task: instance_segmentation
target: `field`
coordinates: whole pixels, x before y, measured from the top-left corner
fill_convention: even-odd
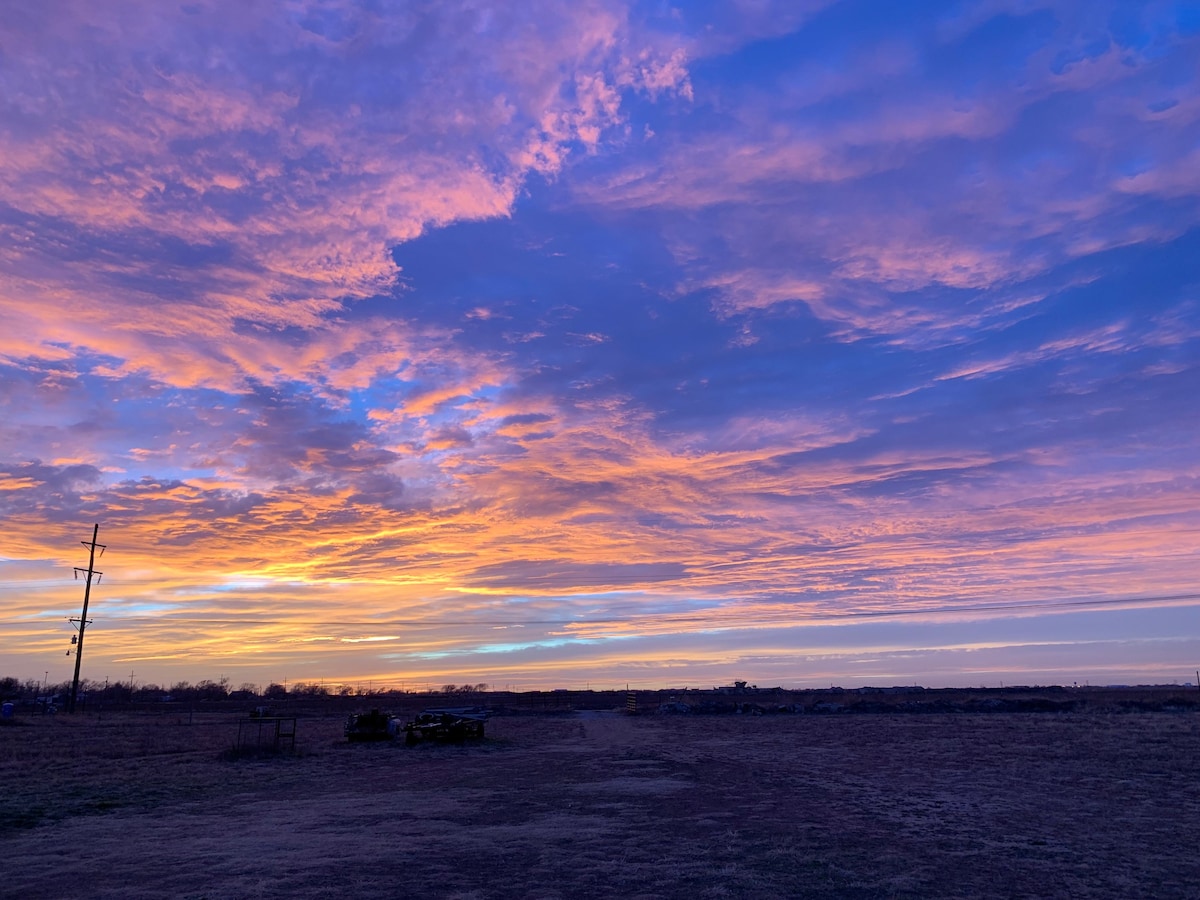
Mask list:
[[[299,718],[296,754],[262,758],[229,758],[237,727],[235,714],[28,716],[0,729],[2,897],[143,898],[364,897],[509,898],[668,897],[931,898],[1179,898],[1200,896],[1200,715],[1194,712],[925,714],[920,715],[626,716],[609,709],[567,713],[513,714],[492,718],[484,741],[459,745],[347,744],[335,712]]]

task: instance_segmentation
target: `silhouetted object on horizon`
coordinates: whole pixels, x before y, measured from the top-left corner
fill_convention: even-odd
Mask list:
[[[90,549],[88,569],[84,570],[79,567],[73,568],[77,579],[82,571],[86,573],[85,591],[81,615],[78,619],[74,618],[68,619],[78,627],[78,636],[72,636],[72,642],[76,659],[68,709],[70,713],[75,713],[79,685],[85,630],[91,623],[87,616],[91,588],[94,576],[98,585],[102,573],[95,571],[96,550],[99,546],[101,558],[106,547],[97,543],[99,525],[95,522],[92,542],[81,542]],[[70,655],[72,651],[68,650],[66,655]]]

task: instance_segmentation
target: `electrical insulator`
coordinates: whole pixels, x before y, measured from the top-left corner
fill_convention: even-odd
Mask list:
[[[78,639],[77,635],[73,635],[72,634],[70,643],[73,645],[77,644]]]

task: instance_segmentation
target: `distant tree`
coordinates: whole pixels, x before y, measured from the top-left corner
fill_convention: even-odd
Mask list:
[[[240,691],[244,691],[254,695],[258,695],[258,687],[256,684],[249,682],[243,682],[239,688]]]
[[[11,699],[19,697],[21,693],[21,685],[18,679],[11,677],[0,678],[0,698]]]
[[[321,697],[328,696],[328,691],[324,685],[320,683],[299,682],[292,687],[292,694],[308,697]]]
[[[208,701],[224,700],[228,695],[227,687],[228,679],[221,679],[220,681],[205,680],[196,684],[189,699]]]
[[[288,695],[286,687],[280,684],[272,682],[266,688],[263,692],[263,697],[267,699],[286,699]]]
[[[101,702],[105,700],[105,682],[93,679],[81,679],[80,684],[80,693],[88,697],[91,702]]]
[[[488,684],[484,683],[475,684],[465,683],[460,685],[452,684],[446,684],[441,687],[440,693],[445,694],[452,695],[456,694],[463,695],[479,692],[485,692],[488,688]]]

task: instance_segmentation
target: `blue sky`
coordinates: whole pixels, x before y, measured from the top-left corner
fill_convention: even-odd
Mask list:
[[[0,509],[8,528],[0,559],[0,662],[16,676],[61,668],[82,589],[71,577],[94,522],[109,548],[92,605],[84,676],[137,672],[157,684],[227,675],[235,681],[655,685],[732,681],[802,684],[1178,681],[1191,677],[1198,654],[1200,304],[1200,5],[1193,2],[664,3],[328,3],[56,3],[11,12],[0,52]]]

